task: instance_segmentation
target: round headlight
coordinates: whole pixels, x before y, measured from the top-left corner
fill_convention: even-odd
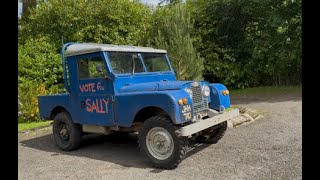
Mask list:
[[[209,86],[205,85],[204,85],[202,89],[202,94],[204,97],[208,97],[210,94],[210,90]]]
[[[191,89],[189,88],[187,88],[185,89],[188,94],[189,94],[191,98],[192,100],[193,93]]]

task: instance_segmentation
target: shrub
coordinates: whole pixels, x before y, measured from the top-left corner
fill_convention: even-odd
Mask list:
[[[48,88],[43,84],[38,84],[31,81],[24,81],[24,83],[18,85],[18,122],[26,122],[37,121],[41,120],[39,116],[38,101],[38,96],[41,95],[55,94],[60,93],[65,90],[63,90],[63,85],[54,85],[49,88]]]
[[[56,52],[54,46],[49,43],[47,37],[42,37],[34,39],[28,39],[25,44],[18,45],[18,109],[18,121],[21,122],[36,121],[40,120],[39,115],[38,102],[37,97],[38,95],[59,93],[64,91],[63,86],[63,79],[61,63],[61,58],[60,54]]]

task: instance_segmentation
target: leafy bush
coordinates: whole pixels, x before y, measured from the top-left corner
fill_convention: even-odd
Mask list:
[[[22,122],[35,121],[40,119],[38,113],[39,112],[38,107],[37,95],[42,91],[43,91],[43,88],[38,88],[35,84],[30,81],[27,81],[22,84],[18,84],[18,102],[19,100],[18,109],[19,107],[18,118],[19,122]]]
[[[63,79],[61,63],[61,56],[54,50],[54,46],[49,43],[47,37],[43,37],[35,39],[28,39],[24,45],[18,45],[18,109],[19,107],[18,116],[18,121],[20,122],[35,121],[40,120],[38,112],[38,102],[37,97],[38,95],[58,93],[64,91],[63,86]]]
[[[149,24],[151,10],[139,1],[125,0],[101,0],[97,1],[79,0],[63,0],[63,4],[61,0],[49,0],[51,1],[40,0],[34,9],[31,10],[28,16],[23,16],[19,23],[20,26],[18,34],[20,43],[24,43],[29,37],[34,37],[40,35],[44,35],[50,38],[50,43],[54,45],[58,50],[61,46],[61,39],[65,42],[92,42],[99,43],[122,44],[137,45],[146,39],[147,31]]]
[[[210,82],[219,82],[223,83],[230,88],[236,88],[262,86],[277,85],[296,85],[301,84],[302,68],[301,54],[302,50],[301,35],[301,25],[302,21],[301,10],[301,0],[290,1],[290,0],[273,1],[269,0],[265,1],[249,0],[217,0],[213,1],[197,0],[187,1],[187,7],[191,13],[191,17],[195,22],[192,36],[198,40],[194,44],[201,56],[205,59],[203,77]]]
[[[38,96],[41,95],[55,94],[63,92],[64,90],[61,85],[54,85],[48,88],[43,84],[39,84],[35,83],[32,81],[24,81],[23,83],[19,84],[18,85],[18,122],[24,122],[39,121],[40,119],[39,115],[38,102]]]
[[[27,40],[25,44],[22,45],[18,45],[18,84],[22,83],[27,80],[28,81],[32,81],[35,83],[44,83],[46,87],[63,83],[63,73],[61,63],[61,55],[55,51],[55,49],[53,45],[48,42],[50,42],[47,37],[42,37],[35,39],[31,38]]]

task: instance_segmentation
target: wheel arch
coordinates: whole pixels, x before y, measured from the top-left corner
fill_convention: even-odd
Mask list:
[[[65,107],[61,106],[55,106],[57,107],[53,108],[53,110],[52,110],[50,115],[50,119],[54,119],[57,114],[63,112],[67,113],[69,116],[72,121],[72,119],[71,114],[69,112]]]
[[[141,109],[135,114],[134,118],[133,123],[144,122],[151,117],[157,115],[161,115],[169,117],[172,120],[168,113],[164,110],[161,108],[157,106],[148,106]]]

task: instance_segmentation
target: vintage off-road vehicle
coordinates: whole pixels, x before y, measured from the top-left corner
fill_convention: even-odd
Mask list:
[[[142,153],[146,156],[154,167],[171,169],[176,167],[186,155],[188,138],[204,143],[215,143],[222,138],[227,128],[227,120],[239,115],[239,109],[228,110],[230,106],[229,92],[224,85],[217,83],[211,83],[204,81],[176,81],[175,73],[170,63],[166,50],[155,49],[146,47],[85,43],[67,43],[62,48],[62,62],[64,73],[64,86],[68,93],[43,96],[38,97],[40,116],[45,119],[53,119],[53,135],[56,145],[61,149],[67,151],[79,148],[82,136],[88,133],[97,133],[108,134],[116,132],[138,132],[138,143]]]

